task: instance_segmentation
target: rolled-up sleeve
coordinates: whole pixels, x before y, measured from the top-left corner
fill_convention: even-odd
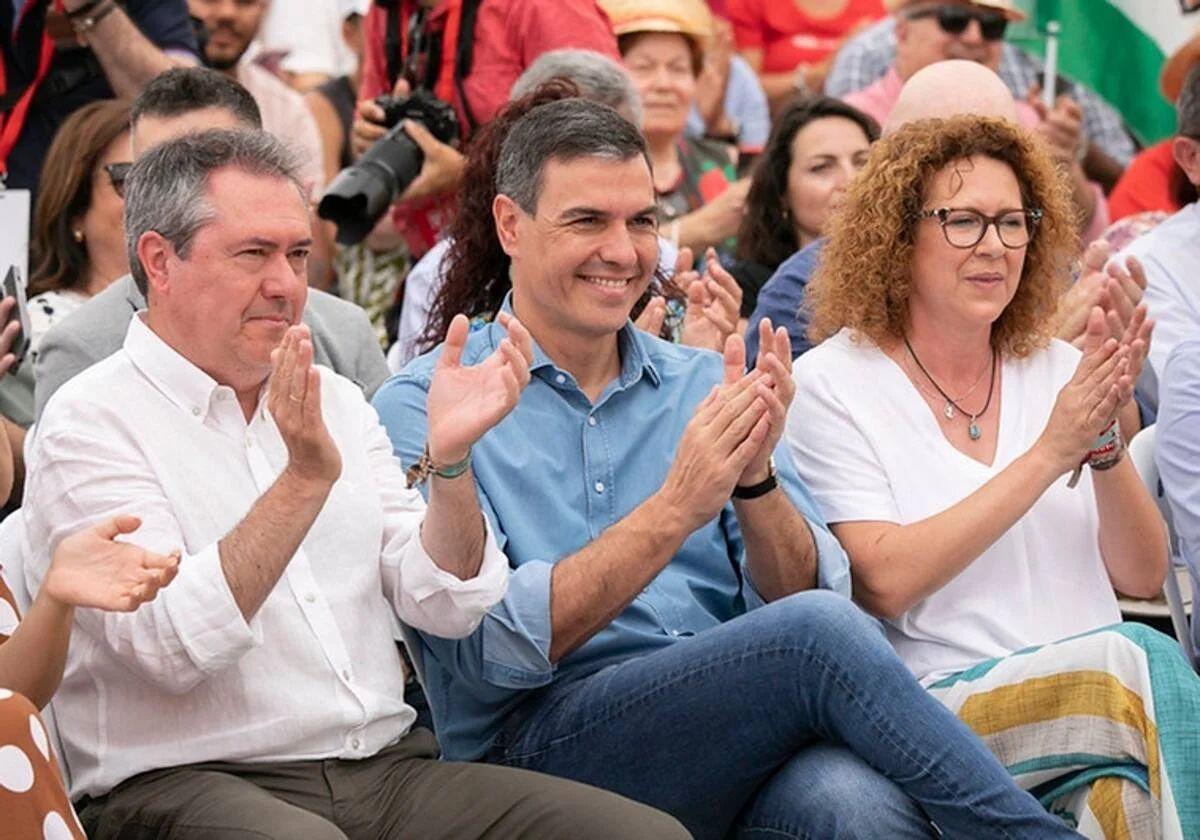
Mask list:
[[[152,601],[127,614],[81,608],[75,615],[81,628],[98,643],[104,645],[139,675],[170,693],[184,693],[241,658],[262,641],[252,626],[243,618],[221,567],[217,542],[183,554],[176,580]],[[51,433],[37,436],[31,458],[39,467],[31,472],[25,500],[26,550],[31,589],[41,584],[56,546],[64,537],[122,513],[141,517],[142,527],[123,539],[161,554],[185,547],[182,532],[149,465],[115,439],[106,440],[70,433]]]
[[[375,409],[364,405],[364,436],[367,441],[372,473],[379,491],[384,516],[381,567],[384,590],[401,621],[421,631],[446,638],[460,638],[473,633],[488,610],[504,596],[508,582],[508,562],[489,523],[484,519],[485,540],[480,568],[476,575],[464,580],[440,567],[427,551],[419,534],[426,510],[425,500],[417,490],[408,488],[404,470]]]
[[[505,556],[500,553],[508,588],[492,604],[468,642],[455,649],[455,659],[465,673],[499,688],[521,689],[544,685],[552,680],[554,668],[549,659],[550,636],[550,584],[552,564],[548,562],[526,562],[514,570]],[[372,401],[396,455],[404,465],[414,463],[422,452],[427,429],[426,400],[429,382],[426,372],[433,359],[424,358],[414,362],[405,372],[388,380]],[[501,552],[506,541],[491,504],[485,493],[477,485],[477,493],[488,529],[489,541],[496,540],[497,552]],[[434,635],[444,635],[432,630],[425,630]]]

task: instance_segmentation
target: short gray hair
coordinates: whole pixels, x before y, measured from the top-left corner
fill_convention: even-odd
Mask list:
[[[1176,105],[1177,117],[1177,133],[1200,141],[1200,63],[1195,63],[1185,76]]]
[[[557,49],[542,54],[521,74],[511,89],[510,100],[520,99],[554,78],[567,78],[579,88],[580,95],[631,115],[634,124],[640,126],[642,122],[642,112],[640,98],[628,73],[618,62],[598,52],[582,49]]]
[[[535,211],[540,193],[542,174],[547,161],[594,157],[615,161],[625,161],[640,155],[650,165],[645,142],[638,129],[609,106],[578,97],[572,97],[536,106],[515,123],[502,144],[496,169],[495,184],[497,193],[506,195],[531,216]]]
[[[216,212],[205,195],[209,179],[214,172],[225,167],[233,167],[251,174],[275,177],[291,181],[307,206],[307,200],[299,179],[296,158],[285,144],[266,132],[251,130],[213,129],[176,138],[149,150],[134,163],[127,177],[124,201],[124,221],[126,245],[132,277],[144,296],[147,292],[147,277],[138,257],[137,246],[142,235],[148,231],[157,232],[167,240],[180,257],[186,259],[193,239],[198,230],[213,220]]]

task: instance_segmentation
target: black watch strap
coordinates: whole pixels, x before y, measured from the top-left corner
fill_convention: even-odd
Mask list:
[[[742,500],[749,500],[761,497],[775,489],[778,485],[776,468],[772,459],[769,463],[769,470],[767,478],[756,484],[747,486],[735,485],[732,494],[732,498]]]

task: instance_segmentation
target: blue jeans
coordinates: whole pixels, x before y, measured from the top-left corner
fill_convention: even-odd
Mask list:
[[[847,599],[822,590],[793,595],[674,645],[541,690],[515,712],[488,755],[488,760],[576,779],[647,802],[677,817],[697,837],[930,837],[934,832],[931,821],[949,838],[1017,838],[1078,837],[1013,782],[1002,766],[972,733],[914,680],[874,623]]]

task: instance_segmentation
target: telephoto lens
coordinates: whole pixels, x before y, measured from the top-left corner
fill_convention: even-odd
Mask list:
[[[415,179],[423,163],[423,153],[403,129],[403,120],[408,119],[422,123],[440,142],[449,143],[458,137],[459,127],[453,108],[420,89],[406,100],[380,96],[376,101],[385,111],[384,124],[391,128],[357,162],[338,173],[319,202],[317,212],[321,218],[334,222],[337,228],[336,241],[343,246],[356,244],[367,236],[398,195]]]

